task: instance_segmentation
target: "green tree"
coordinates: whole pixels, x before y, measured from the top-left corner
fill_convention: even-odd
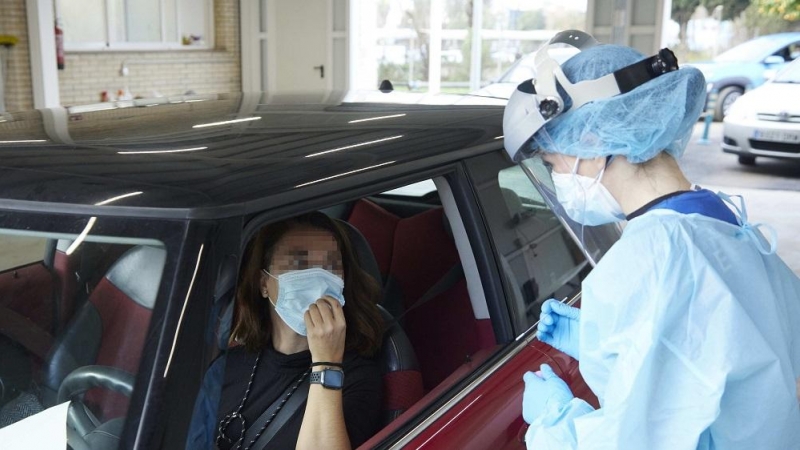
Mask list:
[[[751,4],[753,0],[706,0],[705,5],[709,10],[709,11],[718,6],[722,6],[722,20],[733,20],[739,17]]]
[[[760,13],[777,16],[787,21],[794,22],[800,21],[800,0],[754,0],[758,7]]]
[[[543,10],[537,9],[535,10],[530,10],[522,12],[517,22],[517,29],[522,30],[538,30],[545,29],[546,25],[546,18]]]
[[[781,16],[777,14],[771,14],[764,12],[760,12],[760,7],[755,1],[739,18],[735,20],[735,28],[746,31],[745,35],[737,36],[739,42],[743,42],[758,36],[769,34],[792,31],[800,31],[800,21],[793,22],[786,20]]]
[[[682,48],[686,48],[687,44],[687,33],[688,23],[695,10],[701,4],[701,0],[674,0],[672,3],[672,19],[676,21],[679,25],[679,46]]]

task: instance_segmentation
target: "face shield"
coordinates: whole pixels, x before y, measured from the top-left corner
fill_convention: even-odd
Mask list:
[[[541,195],[544,201],[569,233],[581,246],[582,251],[592,266],[596,265],[602,256],[620,236],[622,229],[621,222],[590,226],[574,219],[576,214],[586,216],[590,197],[588,192],[593,190],[591,186],[577,182],[572,173],[576,169],[575,163],[559,154],[551,154],[545,159],[543,152],[536,152],[519,162],[520,167]],[[564,193],[556,187],[559,177],[567,183],[574,183],[572,201],[564,201]],[[590,183],[600,182],[591,178]]]
[[[583,245],[584,251],[592,262],[596,262],[609,244],[617,239],[621,229],[618,223],[625,219],[621,208],[601,182],[606,169],[615,160],[610,156],[597,172],[585,168],[579,174],[579,165],[588,163],[562,150],[563,142],[552,139],[547,130],[549,124],[570,119],[572,112],[590,103],[628,93],[643,84],[666,73],[677,70],[677,61],[671,51],[664,49],[654,56],[643,59],[639,57],[617,70],[611,70],[596,78],[586,78],[573,83],[554,59],[549,56],[549,49],[556,44],[571,45],[583,52],[599,45],[594,38],[583,32],[571,30],[559,33],[538,50],[534,58],[536,78],[521,83],[510,97],[504,113],[504,146],[511,159],[520,164],[526,174],[561,221]],[[597,137],[590,132],[577,136],[581,142],[599,141]],[[588,226],[599,229],[587,234],[584,229]]]

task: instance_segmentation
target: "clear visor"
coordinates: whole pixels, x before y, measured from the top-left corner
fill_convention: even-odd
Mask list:
[[[537,150],[524,156],[519,164],[529,180],[540,194],[544,203],[549,207],[581,247],[588,260],[594,265],[610,247],[620,237],[622,229],[621,223],[611,223],[603,225],[591,226],[576,222],[569,215],[559,199],[553,178],[553,172],[572,176],[577,168],[575,160],[571,158],[567,158],[548,145],[542,145],[547,151]],[[538,140],[545,143],[549,141],[546,131],[542,128],[537,135]],[[587,208],[584,203],[577,208]],[[584,192],[583,199],[587,198]]]

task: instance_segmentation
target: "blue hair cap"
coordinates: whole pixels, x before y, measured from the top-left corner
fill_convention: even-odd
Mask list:
[[[535,150],[540,148],[547,152],[564,154],[584,159],[613,155],[625,156],[632,164],[641,163],[652,159],[662,151],[666,151],[677,159],[682,155],[705,102],[706,82],[701,72],[694,67],[686,67],[660,76],[645,83],[624,94],[590,102],[576,109],[571,109],[572,101],[559,84],[558,90],[564,100],[565,112],[548,123],[534,135],[531,144]],[[599,78],[644,59],[644,55],[629,47],[613,45],[598,45],[582,51],[563,63],[562,70],[572,83]]]

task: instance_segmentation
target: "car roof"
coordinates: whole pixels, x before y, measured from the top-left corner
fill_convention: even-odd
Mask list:
[[[298,189],[325,189],[333,184],[383,166],[397,166],[430,158],[438,160],[461,149],[500,144],[502,105],[404,104],[329,101],[278,100],[260,93],[214,96],[203,101],[181,101],[153,106],[106,109],[87,107],[47,109],[0,116],[0,146],[0,207],[39,211],[71,211],[98,214],[147,215],[163,217],[213,217],[237,215],[264,207],[267,198]]]

